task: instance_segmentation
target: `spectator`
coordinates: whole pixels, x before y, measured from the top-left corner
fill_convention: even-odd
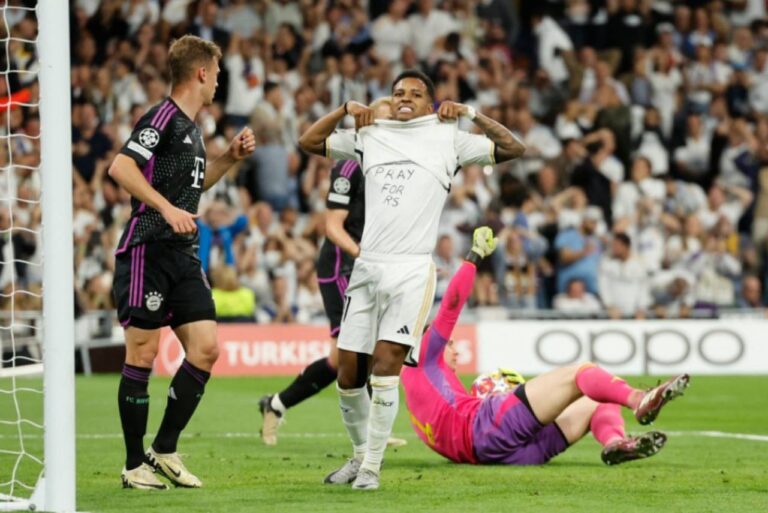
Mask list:
[[[631,170],[631,181],[622,183],[619,187],[613,202],[612,210],[614,219],[631,218],[637,214],[638,202],[643,198],[660,203],[666,195],[666,187],[663,181],[652,177],[651,162],[645,157],[640,156],[634,159]]]
[[[686,133],[685,144],[677,148],[674,153],[674,158],[677,175],[684,180],[697,183],[701,185],[706,174],[709,170],[711,136],[706,133],[702,118],[698,113],[692,113],[688,115],[686,122],[687,131]]]
[[[632,254],[630,238],[625,234],[616,232],[613,237],[610,256],[604,256],[600,264],[599,277],[599,290],[601,298],[610,318],[617,319],[624,317],[645,318],[650,302],[648,275],[647,271],[642,261]]]
[[[552,82],[559,85],[567,80],[569,75],[562,54],[573,50],[572,42],[565,32],[552,18],[539,12],[532,19],[533,30],[537,38],[537,54],[539,66],[546,72]]]
[[[568,283],[575,279],[583,281],[588,292],[598,294],[598,266],[601,252],[599,240],[595,235],[598,222],[601,218],[600,211],[594,207],[590,207],[586,212],[579,228],[567,228],[559,233],[555,241],[555,247],[558,252],[558,263],[557,286],[558,292],[564,292]]]
[[[652,309],[657,318],[686,318],[690,317],[695,301],[692,289],[692,283],[693,277],[687,272],[682,270],[659,273],[653,280],[651,284],[652,300]]]
[[[199,241],[199,254],[203,271],[207,273],[210,268],[217,266],[222,262],[229,267],[235,266],[234,239],[247,228],[247,219],[245,215],[239,215],[233,218],[227,205],[221,201],[215,201],[208,207],[204,219],[197,221]]]
[[[190,33],[206,40],[214,42],[221,48],[227,48],[229,43],[230,34],[225,30],[217,25],[217,20],[219,8],[216,2],[209,0],[203,0],[199,5],[197,18],[192,26]]]
[[[734,279],[738,278],[742,270],[741,262],[728,252],[726,241],[714,234],[708,234],[703,245],[703,250],[695,254],[686,262],[686,267],[696,276],[695,287],[695,293],[696,303],[705,306],[724,307],[734,305],[736,298]]]
[[[537,285],[536,280],[536,266],[525,250],[522,236],[515,231],[509,230],[505,236],[505,259],[506,267],[504,289],[507,295],[504,304],[513,309],[531,310],[536,308]]]
[[[760,280],[757,276],[751,275],[743,276],[741,283],[741,289],[737,304],[738,307],[744,309],[760,309],[765,308],[765,303],[762,291],[762,285]]]
[[[248,40],[254,36],[256,31],[262,28],[262,20],[255,8],[255,6],[245,0],[230,0],[228,4],[220,13],[219,18],[221,27],[232,35],[242,39]]]
[[[72,136],[73,160],[75,171],[85,182],[90,182],[95,173],[97,162],[102,159],[106,159],[109,152],[112,148],[112,141],[100,130],[101,126],[95,107],[91,104],[85,103],[73,109],[73,120],[74,124]]]
[[[605,173],[600,171],[600,167],[608,156],[610,149],[603,140],[588,143],[586,149],[588,156],[574,170],[571,176],[571,185],[581,189],[586,196],[588,203],[597,207],[602,211],[602,218],[610,224],[612,217],[611,207],[612,197],[612,183]],[[586,286],[591,287],[588,280]]]
[[[299,265],[298,277],[299,281],[296,304],[297,308],[296,321],[302,323],[306,323],[326,320],[322,296],[321,297],[314,260],[306,259]]]
[[[432,51],[434,46],[449,34],[457,29],[457,24],[451,15],[445,11],[434,8],[434,0],[419,0],[416,2],[417,8],[416,12],[410,15],[408,19],[412,36],[412,45],[417,57],[421,61],[425,61]]]
[[[263,97],[254,110],[251,119],[251,125],[258,131],[260,127],[268,127],[266,137],[270,139],[278,138],[277,142],[282,143],[289,151],[294,148],[298,139],[295,119],[289,114],[292,107],[287,101],[281,87],[277,82],[267,81],[263,87]],[[272,128],[278,127],[279,132],[274,133]]]
[[[291,192],[296,190],[295,177],[291,178],[289,156],[280,138],[279,128],[273,123],[267,123],[257,132],[258,146],[251,156],[246,160],[241,173],[241,179],[252,201],[263,201],[269,204],[273,210],[279,212],[292,203]]]
[[[707,198],[707,203],[706,207],[700,210],[698,215],[704,229],[708,230],[714,227],[721,218],[725,219],[733,226],[737,226],[740,219],[747,207],[752,203],[753,197],[752,193],[748,190],[743,188],[733,186],[729,186],[722,183],[717,183],[711,186]]]
[[[291,0],[277,0],[268,3],[264,20],[264,26],[270,35],[274,35],[275,29],[285,24],[290,25],[294,31],[300,31],[303,25],[303,17],[299,3]]]
[[[355,56],[352,52],[347,51],[342,54],[339,63],[339,72],[330,77],[327,86],[331,96],[330,104],[335,105],[341,105],[351,100],[366,104],[367,99],[366,94],[366,85],[359,74],[358,67]]]
[[[211,273],[212,281],[212,293],[216,311],[217,322],[253,322],[256,306],[253,292],[249,289],[238,284],[236,269],[230,266],[220,266],[213,269]]]
[[[568,316],[574,316],[578,317],[585,316],[593,316],[599,314],[602,310],[602,305],[595,295],[587,291],[584,281],[577,279],[573,279],[567,284],[566,291],[555,296],[553,304],[553,308],[558,312]]]
[[[411,24],[404,18],[408,8],[408,2],[405,0],[391,0],[387,13],[381,16],[372,24],[371,33],[375,44],[374,48],[377,56],[391,63],[395,63],[399,61],[405,47],[411,44],[413,37]]]
[[[457,258],[452,237],[448,235],[441,235],[438,240],[436,247],[434,258],[435,262],[437,279],[435,290],[435,302],[439,303],[443,296],[451,279],[460,266],[461,260]]]
[[[260,86],[264,83],[265,75],[264,65],[256,50],[253,43],[249,38],[241,38],[236,32],[231,38],[223,64],[228,73],[228,86],[227,101],[225,109],[228,124],[238,130],[247,124],[251,114],[262,97],[263,90]]]

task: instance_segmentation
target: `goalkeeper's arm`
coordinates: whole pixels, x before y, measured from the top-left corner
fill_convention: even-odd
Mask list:
[[[462,309],[472,292],[476,273],[476,264],[495,250],[497,242],[491,229],[487,227],[482,227],[475,230],[473,237],[473,245],[461,267],[451,279],[432,326],[444,339],[449,339]]]

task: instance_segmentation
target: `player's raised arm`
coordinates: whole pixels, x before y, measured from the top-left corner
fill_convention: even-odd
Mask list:
[[[333,156],[332,151],[337,148],[327,148],[327,141],[332,134],[341,120],[347,115],[355,116],[356,126],[358,129],[372,124],[374,120],[374,110],[360,103],[353,101],[349,101],[319,119],[300,137],[298,142],[300,147],[305,151],[323,156]],[[350,159],[354,158],[354,152],[350,155],[348,150],[345,155],[338,156],[339,159]]]
[[[212,162],[208,163],[204,179],[203,189],[207,190],[220,180],[229,170],[234,164],[246,158],[254,151],[256,146],[254,133],[250,127],[244,127],[232,140],[226,152]]]
[[[494,163],[499,163],[518,158],[524,154],[526,148],[523,142],[519,139],[505,126],[489,117],[475,111],[475,109],[469,106],[449,101],[444,101],[440,106],[438,110],[438,115],[441,120],[455,120],[460,116],[467,117],[475,123],[495,145],[493,153]]]
[[[439,310],[432,324],[432,329],[436,330],[445,340],[449,339],[464,305],[471,294],[474,284],[477,262],[490,255],[495,249],[498,241],[489,227],[480,227],[474,231],[472,248],[459,269],[452,278],[442,299]]]

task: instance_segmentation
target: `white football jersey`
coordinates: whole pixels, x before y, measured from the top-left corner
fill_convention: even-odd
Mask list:
[[[485,136],[470,134],[458,129],[457,123],[442,123],[435,114],[404,122],[377,119],[374,126],[365,127],[356,133],[350,130],[338,130],[326,140],[327,156],[338,160],[351,159],[359,161],[365,177],[365,223],[361,244],[361,252],[400,255],[431,254],[437,241],[439,219],[454,176],[461,166],[469,164],[494,165],[494,143]]]

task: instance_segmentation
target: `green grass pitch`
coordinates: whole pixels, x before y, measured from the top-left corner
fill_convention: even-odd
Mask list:
[[[332,487],[321,484],[323,476],[342,462],[351,451],[340,420],[335,392],[332,387],[289,412],[277,447],[263,447],[258,437],[260,418],[256,405],[259,396],[282,388],[291,378],[214,378],[179,447],[190,469],[202,478],[205,488],[198,490],[172,489],[161,493],[121,489],[119,475],[124,455],[115,400],[118,375],[77,379],[77,460],[78,510],[93,512],[337,512],[499,512],[503,511],[548,512],[768,512],[768,377],[693,377],[690,390],[664,410],[653,428],[672,433],[666,448],[655,458],[614,467],[604,467],[599,458],[599,445],[589,436],[547,465],[535,467],[472,466],[451,464],[426,448],[411,431],[403,401],[394,432],[410,441],[406,447],[386,452],[381,489],[376,492],[356,492],[347,487]],[[167,379],[152,378],[149,433],[156,431],[164,408]],[[0,451],[19,447],[15,426],[0,425]],[[19,403],[24,417],[39,415],[39,397],[22,393]],[[25,447],[32,452],[41,450],[37,429],[23,425]],[[0,420],[15,416],[15,406],[11,395],[0,395]],[[0,483],[7,480],[16,458],[0,452]],[[701,431],[762,435],[762,440],[702,436]],[[36,465],[24,458],[16,474],[33,482]],[[626,415],[628,431],[643,430]],[[638,378],[629,381],[653,385],[656,379]],[[4,378],[0,390],[10,385]]]

